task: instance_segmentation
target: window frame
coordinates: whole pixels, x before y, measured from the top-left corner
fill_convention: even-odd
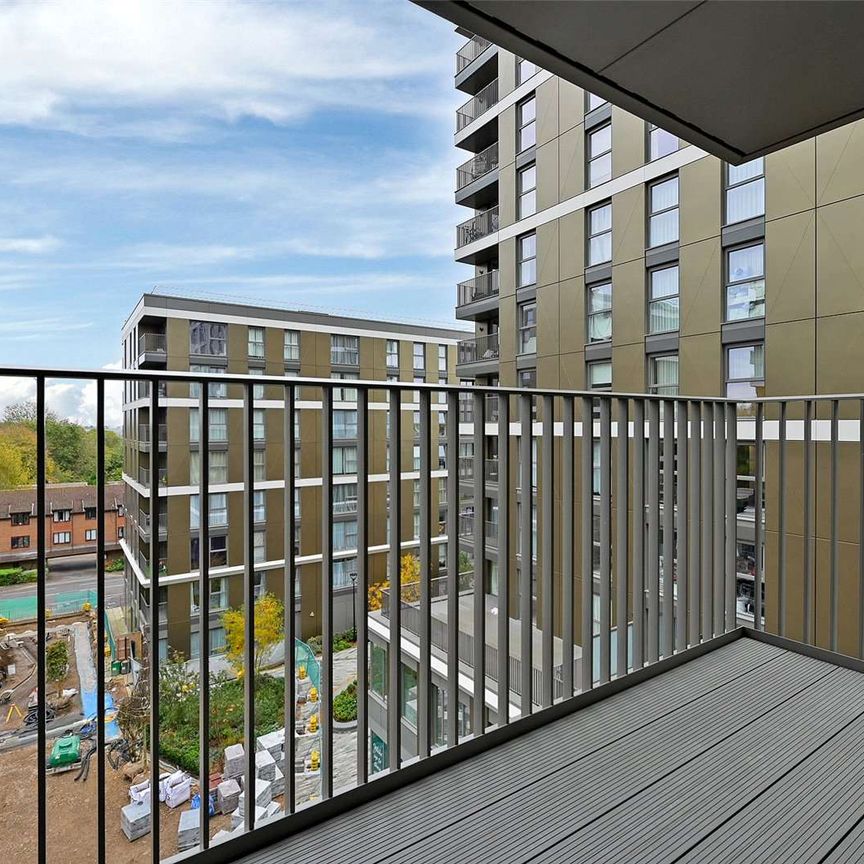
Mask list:
[[[283,362],[300,362],[300,331],[293,329],[285,329],[283,332]]]
[[[613,286],[612,280],[603,280],[586,285],[586,341],[590,344],[601,344],[611,341],[612,337],[613,322],[612,318]],[[596,320],[608,320],[608,336],[592,337],[592,322]],[[609,299],[608,307],[599,307],[595,309],[593,301],[594,297],[602,297],[608,295]],[[608,292],[602,292],[598,289],[608,289]]]
[[[532,77],[537,74],[540,70],[536,64],[529,60],[516,56],[515,59],[515,76],[516,86],[519,86],[527,81]],[[525,74],[524,66],[529,67],[528,74]]]
[[[516,263],[517,273],[517,288],[522,288],[536,285],[537,271],[537,243],[536,232],[531,231],[516,238],[516,247],[517,259]],[[533,243],[533,253],[527,256],[524,255],[524,244],[530,239]],[[530,281],[524,281],[524,269],[527,264],[532,274]]]
[[[517,103],[516,108],[516,138],[517,154],[527,151],[536,145],[536,92],[533,92]],[[527,121],[524,116],[525,109],[529,104],[532,106],[533,114]],[[529,142],[525,143],[526,136],[530,138]]]
[[[612,200],[610,199],[586,209],[586,260],[588,268],[612,262],[612,240],[613,222]],[[608,257],[603,257],[595,261],[592,256],[592,240],[608,237]],[[594,215],[609,209],[608,228],[604,228],[595,232],[593,225]]]
[[[646,156],[649,163],[678,151],[680,148],[680,138],[657,125],[648,121],[647,126],[647,147]],[[674,149],[664,152],[655,155],[654,149],[655,133],[660,133],[660,135],[655,137],[666,136],[671,140],[674,140],[675,144]]]
[[[647,326],[646,330],[649,335],[679,332],[680,328],[680,270],[679,261],[673,263],[665,264],[650,268],[647,272]],[[652,325],[652,307],[658,304],[675,300],[675,328],[654,329]],[[669,270],[676,270],[676,293],[655,297],[653,293],[653,277],[657,274]]]
[[[765,241],[763,237],[759,239],[728,247],[723,250],[724,285],[723,308],[724,322],[728,323],[742,321],[765,320]],[[729,295],[730,288],[736,288],[762,281],[762,295],[761,299],[762,311],[760,315],[751,315],[732,318],[729,313],[730,308]],[[761,246],[761,275],[753,277],[749,276],[732,281],[730,271],[730,261],[731,255]]]
[[[212,356],[227,357],[227,348],[228,328],[224,322],[217,322],[189,320],[189,354],[196,356]],[[208,350],[195,350],[204,347]],[[217,348],[221,343],[221,349]],[[212,349],[216,346],[217,350]]]
[[[764,157],[758,157],[738,166],[732,166],[727,163],[723,163],[723,227],[740,224],[753,219],[765,217],[765,182],[766,178]],[[761,184],[761,212],[748,215],[730,222],[729,215],[729,204],[730,192],[738,191],[749,185]],[[761,162],[761,172],[734,182],[730,180],[730,170],[740,169],[757,161]]]
[[[651,394],[673,398],[678,396],[680,388],[680,361],[679,352],[674,351],[649,355],[647,367],[647,381],[646,390]],[[667,392],[665,388],[669,388],[674,385],[666,385],[657,383],[656,379],[657,361],[672,358],[674,357],[676,361],[676,382],[674,386],[674,392]]]
[[[537,305],[536,299],[524,302],[517,305],[517,350],[519,355],[528,355],[537,353]],[[533,321],[528,323],[525,320],[525,313],[533,310]],[[533,344],[530,350],[525,346],[530,344],[533,339]],[[530,335],[532,330],[534,335]]]
[[[254,359],[264,359],[265,355],[265,332],[264,327],[253,325],[247,327],[247,356]],[[260,341],[256,337],[260,336]],[[260,354],[258,352],[260,347]]]
[[[724,372],[725,390],[728,398],[732,398],[744,402],[751,398],[759,398],[758,387],[765,387],[765,341],[756,341],[728,345],[724,347]],[[761,376],[730,378],[730,360],[732,351],[756,348],[761,349]],[[751,384],[756,392],[754,396],[744,395],[728,395],[730,385],[747,385]]]
[[[612,122],[610,120],[591,129],[586,132],[585,161],[585,186],[587,190],[598,187],[613,179],[612,152]],[[592,143],[594,138],[607,130],[609,134],[609,144],[607,149],[592,155]],[[608,176],[593,182],[594,165],[601,160],[606,161],[608,157]]]
[[[680,242],[680,176],[676,172],[656,179],[648,183],[646,192],[647,217],[646,224],[647,228],[646,249],[654,249]],[[654,220],[674,211],[677,215],[675,222],[675,238],[661,242],[653,242]],[[674,205],[663,207],[655,211],[653,207],[653,191],[658,188],[674,181],[676,190],[675,201]]]
[[[535,161],[527,164],[517,169],[516,176],[516,192],[517,220],[521,220],[537,213],[537,166]],[[523,187],[523,179],[529,171],[533,173],[533,184],[529,187]],[[530,195],[530,205],[526,207],[526,203],[529,199]]]

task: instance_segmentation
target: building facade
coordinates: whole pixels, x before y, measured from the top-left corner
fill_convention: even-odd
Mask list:
[[[97,487],[79,483],[50,484],[46,490],[46,556],[50,558],[95,554],[97,549]],[[0,491],[0,566],[34,566],[37,555],[37,507],[35,486],[11,490]],[[107,483],[105,489],[105,547],[108,558],[118,557],[125,532],[124,489],[123,483]]]
[[[334,623],[337,632],[351,627],[357,550],[357,393],[347,382],[358,379],[455,384],[457,330],[149,294],[142,297],[123,329],[124,368],[343,379],[347,386],[335,389],[331,453],[321,448],[321,390],[297,387],[295,474],[297,527],[293,552],[298,569],[297,631],[305,639],[320,633],[322,458],[333,459],[333,584],[336,591]],[[160,514],[160,650],[197,658],[201,649],[196,604],[199,531],[199,385],[171,382],[161,390],[158,449],[150,445],[150,384],[129,380],[124,390],[125,486],[131,528],[124,544],[134,623],[144,630],[149,605],[151,469],[158,470],[157,486],[165,501]],[[244,568],[243,405],[242,385],[209,385],[210,449],[210,647],[217,653],[225,643],[220,617],[225,608],[241,606]],[[254,534],[256,595],[268,592],[283,598],[284,393],[282,387],[261,385],[254,388]],[[388,534],[387,456],[387,410],[385,392],[370,394],[369,496],[370,582],[385,580]],[[417,536],[419,504],[415,496],[419,458],[415,427],[405,418],[402,425],[402,541],[408,544]],[[442,443],[433,480],[434,504],[441,508],[445,460]],[[409,413],[416,392],[403,395],[404,410]]]

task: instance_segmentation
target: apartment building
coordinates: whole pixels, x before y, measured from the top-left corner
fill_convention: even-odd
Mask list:
[[[297,628],[304,640],[321,632],[322,459],[330,458],[333,477],[332,542],[335,631],[351,628],[357,565],[357,396],[351,379],[455,384],[456,344],[465,331],[146,293],[135,307],[123,329],[124,368],[342,379],[347,383],[334,391],[332,435],[328,452],[322,441],[320,388],[295,388],[295,505],[296,527],[293,552],[298,569]],[[154,481],[165,501],[159,517],[160,650],[195,658],[200,653],[197,601],[200,455],[199,385],[171,381],[161,391],[158,447],[151,442],[149,383],[129,380],[124,390],[125,488],[132,528],[123,546],[133,601],[133,618],[143,629],[149,608],[150,496]],[[227,608],[241,606],[245,552],[243,500],[244,444],[242,385],[209,384],[210,648],[217,653],[225,643],[220,614]],[[255,592],[283,596],[284,385],[260,385],[253,390]],[[386,395],[370,393],[369,467],[370,583],[387,579],[386,545],[389,541],[387,470],[389,455]],[[403,421],[400,454],[403,480],[401,522],[406,555],[418,533],[419,503],[417,496],[419,453],[416,422]],[[445,451],[442,437],[432,481],[435,506],[444,507]],[[403,395],[404,411],[413,413],[416,391]]]
[[[94,554],[97,549],[97,487],[79,483],[48,484],[45,495],[46,517],[46,554],[48,558]],[[31,567],[37,556],[37,507],[35,486],[0,491],[0,565]],[[106,533],[105,546],[108,559],[118,557],[125,530],[124,487],[122,483],[106,483],[104,501]]]

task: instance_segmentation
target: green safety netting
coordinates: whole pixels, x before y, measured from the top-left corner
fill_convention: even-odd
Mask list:
[[[295,658],[295,673],[301,665],[305,666],[307,674],[313,686],[320,690],[320,668],[313,651],[307,644],[298,639],[295,642],[294,660]]]
[[[47,607],[53,615],[67,614],[80,611],[87,602],[92,606],[96,605],[96,591],[83,590],[58,594],[48,599]],[[13,621],[35,619],[37,615],[37,598],[34,594],[26,597],[14,598],[0,598],[0,617]]]

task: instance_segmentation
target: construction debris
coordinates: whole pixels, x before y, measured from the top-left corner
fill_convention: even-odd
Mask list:
[[[133,841],[149,833],[151,828],[150,811],[150,805],[149,800],[145,800],[140,803],[131,803],[121,808],[121,827],[128,840]]]
[[[200,817],[198,810],[186,810],[181,812],[178,828],[178,851],[185,851],[197,845],[199,841]]]

